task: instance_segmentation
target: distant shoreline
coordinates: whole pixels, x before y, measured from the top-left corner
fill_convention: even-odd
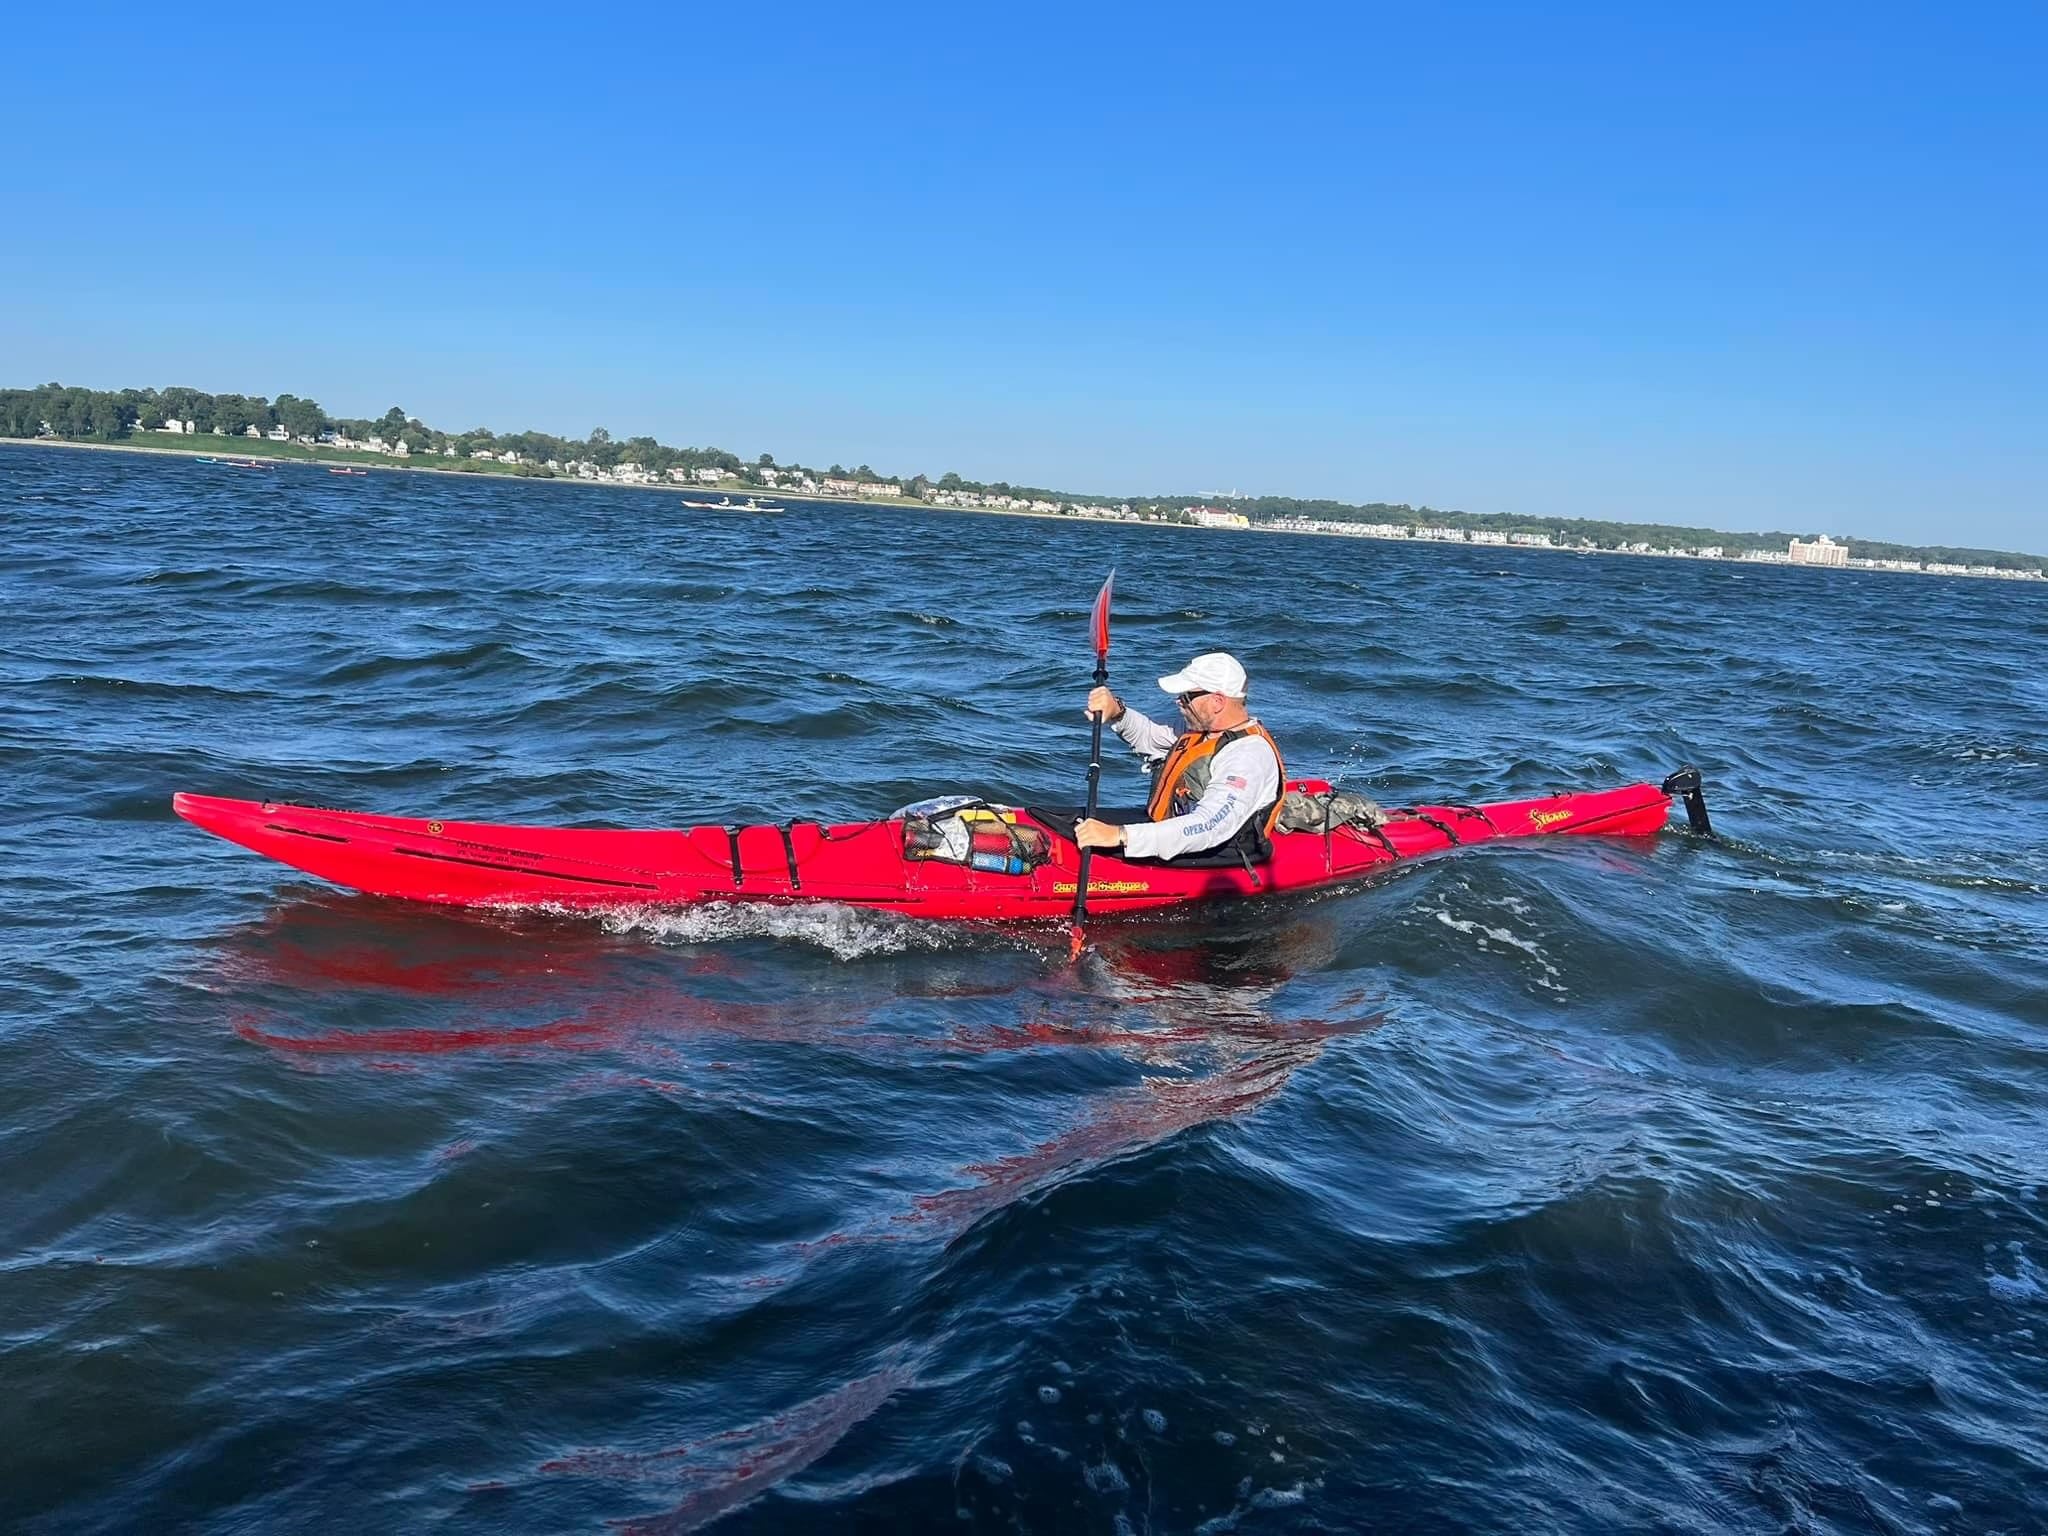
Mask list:
[[[637,483],[559,475],[522,475],[502,469],[465,469],[391,461],[389,457],[365,452],[340,458],[301,448],[291,453],[265,452],[280,446],[268,439],[245,439],[247,446],[233,449],[214,444],[186,446],[152,443],[89,442],[75,439],[0,437],[0,444],[192,459],[213,455],[286,464],[540,484],[586,486],[611,490],[657,492],[673,496],[732,495],[735,489],[757,499],[794,501],[821,506],[845,505],[936,514],[1029,518],[1067,523],[1174,529],[1203,533],[1242,533],[1364,540],[1375,542],[1562,555],[1592,555],[1772,569],[1843,570],[1845,574],[1937,576],[2035,585],[2044,579],[2039,572],[1903,569],[1865,566],[1841,567],[1672,552],[1573,547],[1562,545],[1497,544],[1412,537],[1387,538],[1375,534],[1254,524],[1248,529],[1218,528],[1198,524],[1005,508],[935,505],[912,497],[884,500],[792,492],[735,481],[732,486],[696,486],[679,483]],[[729,508],[687,509],[749,511],[738,505]]]
[[[758,500],[793,501],[825,506],[856,506],[930,513],[1031,518],[1065,522],[1116,521],[1122,526],[1185,528],[1195,531],[1234,531],[1201,529],[1196,525],[1071,517],[1064,514],[1013,509],[937,506],[909,497],[892,500],[857,498],[824,493],[802,493],[738,482],[717,486],[590,479],[569,475],[521,475],[501,470],[468,470],[407,462],[392,462],[389,456],[364,454],[343,458],[306,451],[288,454],[262,452],[263,439],[247,439],[248,448],[230,449],[212,444],[188,447],[149,443],[90,442],[76,439],[0,437],[0,445],[136,454],[192,460],[213,455],[254,459],[274,464],[350,468],[393,473],[440,475],[456,479],[537,485],[573,486],[622,491],[657,492],[675,496],[731,496],[737,490]],[[749,510],[737,505],[728,509],[712,507],[708,510]]]
[[[566,476],[523,476],[499,470],[447,468],[443,466],[392,461],[389,456],[363,453],[340,457],[313,451],[287,453],[271,452],[278,446],[266,439],[248,439],[243,447],[224,446],[238,440],[224,437],[222,444],[195,445],[190,447],[153,443],[97,442],[52,437],[46,438],[0,438],[0,444],[148,455],[192,459],[214,456],[255,460],[272,464],[303,465],[394,472],[442,474],[458,477],[596,484],[615,489],[684,492],[691,488],[676,484],[641,484],[613,481],[582,481]]]

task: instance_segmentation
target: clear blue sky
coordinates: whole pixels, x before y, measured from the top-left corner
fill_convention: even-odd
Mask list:
[[[0,58],[11,150],[0,215],[0,383],[158,384],[314,397],[341,415],[401,406],[436,425],[632,433],[784,457],[1119,492],[1239,489],[1488,510],[1805,529],[2048,549],[2048,5],[1577,6],[1116,8],[590,7],[213,12],[164,5],[14,16]]]

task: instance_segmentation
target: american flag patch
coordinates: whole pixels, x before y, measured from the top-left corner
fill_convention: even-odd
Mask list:
[[[1221,782],[1227,787],[1239,791],[1248,790],[1248,778],[1238,775],[1232,775],[1224,778]]]

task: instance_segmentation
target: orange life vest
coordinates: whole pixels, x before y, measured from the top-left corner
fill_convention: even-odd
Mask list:
[[[1216,733],[1189,732],[1181,736],[1155,771],[1152,794],[1147,806],[1147,818],[1155,822],[1192,811],[1209,785],[1215,754],[1228,743],[1253,735],[1264,741],[1273,751],[1278,771],[1279,790],[1271,805],[1258,809],[1226,846],[1241,849],[1257,860],[1270,855],[1270,837],[1278,820],[1286,781],[1285,762],[1273,737],[1257,720],[1251,720],[1242,726]]]

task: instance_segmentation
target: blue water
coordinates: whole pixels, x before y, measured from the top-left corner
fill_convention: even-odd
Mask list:
[[[2048,1528],[2048,592],[1997,583],[802,506],[777,519],[687,513],[672,496],[428,476],[231,472],[169,459],[0,448],[0,729],[0,1528],[42,1531],[882,1531],[2024,1531]],[[1197,649],[1236,650],[1295,773],[1332,775],[1389,802],[1598,788],[1700,764],[1723,835],[1467,850],[1342,894],[1102,932],[1077,968],[1058,934],[919,925],[846,911],[463,918],[343,894],[197,832],[168,812],[177,788],[445,817],[638,826],[875,814],[943,789],[1075,799],[1085,758],[1086,607],[1107,568],[1119,569],[1114,681],[1137,697]]]

